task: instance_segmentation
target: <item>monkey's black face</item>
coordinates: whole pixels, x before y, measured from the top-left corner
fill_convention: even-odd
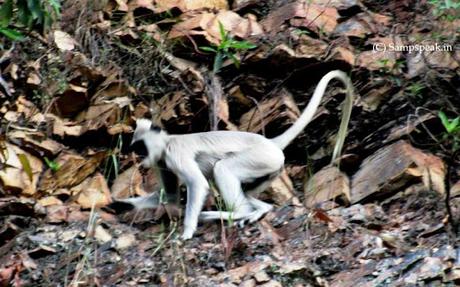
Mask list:
[[[148,155],[148,151],[146,146],[144,142],[144,140],[140,140],[131,144],[130,149],[130,151],[132,151],[136,153],[139,156],[143,158],[147,157]]]

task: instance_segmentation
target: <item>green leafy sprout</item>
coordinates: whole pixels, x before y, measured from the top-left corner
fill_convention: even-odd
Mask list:
[[[435,16],[447,16],[447,19],[451,18],[453,20],[458,19],[458,16],[456,16],[458,12],[457,10],[460,9],[460,2],[457,0],[429,0],[428,3],[432,5],[434,9],[433,12]]]
[[[256,48],[257,46],[247,41],[243,41],[235,40],[225,29],[222,23],[219,21],[219,30],[221,39],[219,45],[207,46],[203,46],[199,48],[203,51],[213,53],[215,54],[213,66],[213,72],[215,73],[219,72],[222,67],[224,59],[231,59],[235,66],[239,68],[240,64],[240,60],[235,55],[240,51],[244,51]]]
[[[44,31],[50,28],[52,24],[60,15],[60,0],[5,0],[0,7],[0,34],[2,34],[13,41],[20,41],[24,39],[24,35],[15,28],[19,27],[24,27],[28,29],[39,26]]]
[[[53,172],[57,172],[60,168],[60,166],[56,161],[48,159],[47,157],[44,157],[44,160],[46,164],[51,170]]]
[[[444,128],[446,132],[443,136],[443,140],[451,142],[452,146],[452,151],[457,151],[460,147],[460,116],[457,117],[452,119],[449,119],[444,112],[440,111],[438,115]]]
[[[442,123],[448,134],[453,134],[459,132],[460,132],[460,117],[457,117],[453,119],[449,119],[445,114],[444,112],[440,111],[438,114],[439,117]]]

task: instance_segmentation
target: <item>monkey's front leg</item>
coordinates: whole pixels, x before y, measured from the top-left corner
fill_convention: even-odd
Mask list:
[[[203,208],[204,203],[209,190],[209,186],[207,181],[204,176],[199,169],[193,171],[189,170],[187,175],[184,181],[187,187],[187,199],[185,215],[184,222],[184,231],[181,237],[184,241],[185,240],[192,238],[198,224],[198,219],[199,215]]]

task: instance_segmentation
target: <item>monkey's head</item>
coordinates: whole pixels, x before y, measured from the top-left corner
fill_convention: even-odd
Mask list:
[[[146,167],[154,165],[163,155],[167,142],[168,134],[158,126],[154,124],[149,120],[145,119],[138,119],[136,122],[136,126],[131,143],[131,147],[133,151],[141,157],[145,158],[142,163]]]

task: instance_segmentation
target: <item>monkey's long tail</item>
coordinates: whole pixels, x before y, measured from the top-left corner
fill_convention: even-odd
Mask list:
[[[126,212],[134,209],[138,210],[145,209],[154,208],[158,207],[159,203],[159,196],[157,193],[153,193],[153,194],[145,196],[125,199],[119,199],[115,200],[110,204],[107,207],[112,210],[117,214]]]
[[[312,119],[320,104],[328,84],[331,80],[335,78],[341,81],[345,85],[347,94],[342,111],[342,118],[340,126],[336,145],[335,146],[332,159],[334,161],[341,152],[344,142],[347,130],[348,123],[350,119],[351,112],[353,101],[353,87],[350,79],[344,71],[337,70],[328,72],[325,76],[323,76],[317,86],[309,103],[297,121],[288,129],[282,134],[272,139],[271,139],[279,148],[283,149],[302,132]]]

